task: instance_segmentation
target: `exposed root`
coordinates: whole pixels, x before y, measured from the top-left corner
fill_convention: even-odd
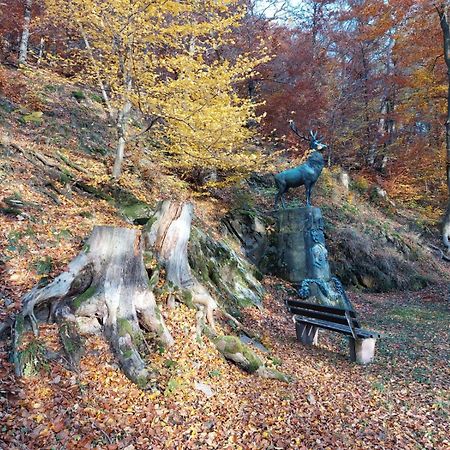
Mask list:
[[[209,333],[209,337],[223,356],[237,365],[243,370],[249,373],[257,375],[266,378],[276,379],[285,382],[290,382],[290,377],[278,370],[267,367],[259,356],[249,348],[246,344],[242,343],[238,337],[234,336],[216,336],[213,334]]]

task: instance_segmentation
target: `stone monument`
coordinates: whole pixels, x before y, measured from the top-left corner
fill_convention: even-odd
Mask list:
[[[275,209],[281,199],[282,208],[274,211],[277,224],[277,246],[275,266],[277,274],[298,287],[298,295],[303,303],[304,311],[308,308],[316,312],[310,312],[312,318],[321,316],[318,311],[325,311],[329,313],[329,320],[335,320],[338,314],[345,314],[341,320],[347,321],[351,334],[350,344],[352,360],[362,363],[370,362],[374,354],[375,338],[358,338],[354,328],[355,317],[353,308],[340,281],[331,275],[324,233],[324,224],[320,208],[311,206],[311,191],[319,177],[324,166],[324,160],[320,151],[326,147],[317,137],[317,133],[310,132],[310,146],[311,152],[306,162],[301,165],[275,175],[275,181],[278,191],[275,200]],[[320,324],[310,320],[298,320],[301,316],[294,316],[295,320],[297,339],[306,345],[317,344],[318,326],[339,331],[339,327],[329,328],[329,322]],[[306,193],[306,207],[285,208],[283,196],[287,189],[304,185]],[[292,131],[303,139],[309,139],[300,135],[294,123],[290,122]]]
[[[277,259],[276,263],[279,275],[283,278],[297,285],[300,298],[319,305],[335,307],[346,309],[352,309],[351,305],[343,292],[342,286],[338,280],[331,276],[324,234],[322,214],[320,208],[311,206],[281,209],[275,212],[278,220],[277,233]]]

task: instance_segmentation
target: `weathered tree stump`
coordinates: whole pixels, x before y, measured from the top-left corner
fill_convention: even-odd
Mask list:
[[[43,287],[38,285],[23,297],[23,309],[16,321],[15,330],[15,354],[20,343],[24,319],[29,318],[35,334],[37,334],[37,322],[34,310],[50,303],[51,316],[61,325],[62,343],[67,352],[74,338],[74,323],[82,333],[103,333],[111,345],[125,373],[132,381],[145,386],[148,376],[146,365],[140,354],[142,343],[142,328],[154,332],[162,344],[171,345],[173,340],[157,307],[153,293],[148,287],[148,277],[143,260],[143,246],[140,230],[105,226],[96,226],[80,254],[68,265],[68,270],[60,275],[53,282]],[[21,368],[16,365],[16,374],[21,375]],[[73,356],[74,363],[80,358]],[[15,361],[20,361],[16,354]]]
[[[217,304],[208,291],[193,275],[189,264],[187,251],[193,213],[193,205],[189,203],[178,203],[164,200],[159,206],[153,218],[144,228],[145,245],[147,249],[155,253],[159,263],[166,270],[166,281],[177,287],[181,290],[181,297],[185,302],[194,304],[199,310],[199,318],[198,333],[201,332],[202,321],[206,318],[210,326],[214,329],[214,311],[217,307]]]
[[[49,284],[43,286],[39,284],[23,297],[23,308],[15,319],[13,329],[13,358],[18,376],[23,375],[23,364],[20,346],[26,320],[30,320],[34,333],[38,333],[35,311],[48,307],[50,318],[59,324],[59,332],[66,359],[72,366],[78,366],[83,350],[81,334],[103,334],[109,343],[127,377],[142,387],[146,386],[150,375],[142,355],[147,349],[144,338],[144,330],[152,332],[162,345],[168,346],[174,343],[157,306],[152,290],[154,282],[149,280],[144,261],[144,250],[156,258],[160,267],[165,270],[165,283],[170,287],[173,304],[175,298],[198,309],[197,320],[197,336],[204,331],[222,354],[248,372],[263,376],[287,381],[287,376],[275,370],[267,368],[262,360],[234,336],[218,336],[214,325],[214,311],[218,305],[208,291],[194,276],[189,265],[187,251],[193,213],[193,204],[165,201],[160,204],[142,233],[136,229],[102,226],[96,226],[79,255],[69,264],[68,269]]]

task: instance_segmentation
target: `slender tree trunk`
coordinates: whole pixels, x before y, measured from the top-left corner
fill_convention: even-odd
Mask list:
[[[120,69],[122,73],[124,87],[122,107],[118,115],[116,125],[118,140],[114,165],[112,173],[112,177],[116,180],[120,178],[121,174],[125,150],[128,124],[130,116],[132,104],[130,98],[133,85],[132,74],[132,70],[130,66],[132,59],[132,50],[128,44],[126,51],[120,57]]]
[[[38,57],[37,62],[37,66],[39,67],[41,63],[41,62],[44,52],[45,41],[43,37],[41,37],[40,41]]]
[[[27,60],[28,47],[30,31],[30,27],[32,8],[32,0],[25,0],[25,7],[24,18],[23,29],[21,37],[19,53],[19,58],[18,60],[20,66],[26,64]]]
[[[112,175],[115,180],[119,179],[121,175],[124,156],[126,143],[126,139],[128,124],[129,119],[131,110],[131,103],[127,98],[118,116],[117,124],[118,142],[116,150],[115,160]]]
[[[441,28],[443,33],[443,37],[444,57],[447,68],[448,85],[447,98],[446,136],[446,168],[447,186],[449,195],[450,197],[450,29],[448,12],[449,14],[449,8],[446,2],[442,2],[439,6],[436,6],[439,15]],[[448,251],[450,250],[450,199],[449,199],[445,216],[443,222],[443,241],[446,246]]]
[[[98,67],[98,63],[95,58],[88,38],[84,30],[80,27],[81,34],[87,51],[90,59],[95,71],[97,78],[97,82],[100,89],[105,106],[108,112],[109,117],[112,121],[114,119],[114,115],[110,100],[108,95],[99,70]]]

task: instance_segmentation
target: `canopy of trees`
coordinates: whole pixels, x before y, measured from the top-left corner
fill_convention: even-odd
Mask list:
[[[412,1],[308,0],[300,2],[241,0],[167,2],[78,0],[69,3],[56,0],[6,1],[1,4],[1,60],[13,62],[23,53],[23,29],[29,26],[28,60],[57,64],[60,71],[100,85],[118,131],[117,157],[113,175],[119,176],[126,141],[132,139],[128,127],[131,107],[138,108],[152,127],[151,133],[156,143],[154,155],[187,179],[194,172],[203,174],[211,182],[217,182],[217,171],[234,179],[261,164],[260,154],[247,151],[244,143],[253,133],[244,125],[258,123],[257,115],[268,114],[263,121],[264,129],[278,138],[285,136],[287,120],[294,119],[303,128],[320,128],[330,144],[330,161],[368,174],[405,201],[419,202],[433,195],[442,201],[446,192],[444,142],[447,96],[447,70],[443,56],[441,17],[446,17],[445,3],[431,0]],[[27,26],[27,14],[32,11],[32,22]]]

